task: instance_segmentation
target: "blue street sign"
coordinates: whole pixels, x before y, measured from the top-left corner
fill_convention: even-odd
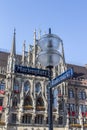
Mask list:
[[[29,67],[23,66],[15,65],[15,73],[29,74],[32,75],[45,77],[49,77],[50,76],[50,72],[47,70],[40,69]]]
[[[58,76],[54,79],[50,81],[50,88],[52,88],[56,86],[66,80],[73,76],[74,73],[72,68],[69,69],[60,75]]]

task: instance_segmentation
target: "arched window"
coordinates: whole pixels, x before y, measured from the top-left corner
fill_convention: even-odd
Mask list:
[[[38,82],[35,86],[35,92],[38,93],[41,91],[41,84],[39,83]]]
[[[14,87],[13,88],[15,93],[19,93],[19,82],[16,80],[14,83]]]
[[[30,91],[30,84],[27,80],[24,85],[24,92],[27,93]]]
[[[74,94],[73,89],[68,89],[68,94],[69,98],[74,98]]]

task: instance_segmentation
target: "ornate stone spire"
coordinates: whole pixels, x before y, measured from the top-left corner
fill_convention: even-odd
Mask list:
[[[41,37],[41,30],[39,29],[38,35],[38,39],[42,38]]]
[[[62,48],[62,52],[63,62],[65,65],[65,59],[64,52],[63,41],[61,44]]]
[[[12,45],[11,51],[10,55],[13,56],[17,55],[16,54],[16,48],[15,35],[16,35],[15,31],[16,31],[14,27],[14,32]]]
[[[34,45],[36,42],[36,28],[34,31]]]
[[[22,53],[22,63],[24,66],[25,58],[25,50],[26,46],[25,45],[26,41],[24,40]]]

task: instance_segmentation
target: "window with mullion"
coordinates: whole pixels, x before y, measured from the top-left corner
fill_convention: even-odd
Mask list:
[[[4,84],[0,84],[0,90],[5,90],[5,85]]]
[[[69,110],[71,111],[75,111],[75,104],[69,104]]]
[[[69,98],[74,98],[74,94],[73,89],[68,89]]]
[[[12,122],[15,123],[16,123],[17,117],[17,115],[16,114],[12,114]]]
[[[82,98],[83,100],[86,99],[86,94],[83,90],[82,92]]]
[[[84,100],[86,99],[86,93],[85,92],[80,90],[79,95],[79,99]]]

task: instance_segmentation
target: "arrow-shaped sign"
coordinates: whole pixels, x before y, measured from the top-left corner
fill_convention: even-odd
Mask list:
[[[58,76],[54,79],[50,81],[50,88],[52,88],[56,86],[62,82],[68,79],[73,76],[73,69],[71,68],[69,69],[60,75]]]

